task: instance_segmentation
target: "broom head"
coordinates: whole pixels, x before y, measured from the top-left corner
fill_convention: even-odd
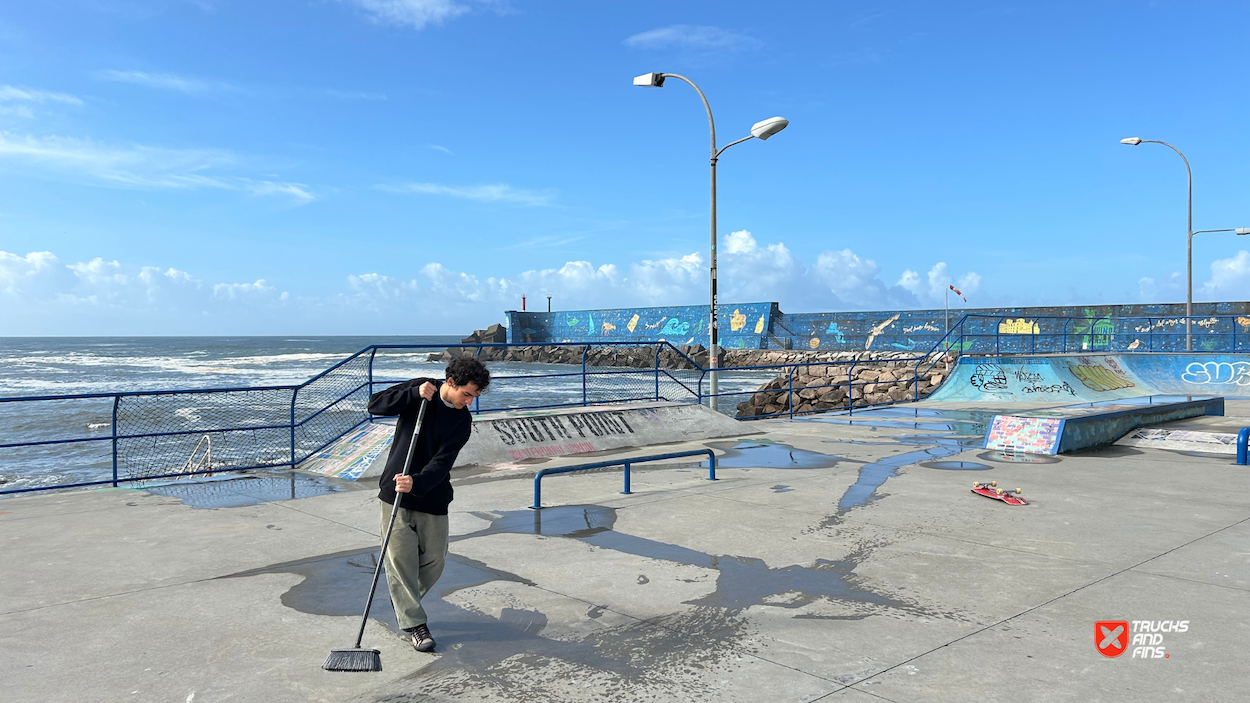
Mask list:
[[[375,649],[365,649],[357,647],[345,649],[336,649],[331,651],[326,661],[323,665],[323,669],[329,671],[349,671],[358,672],[381,671],[382,667],[380,651]]]

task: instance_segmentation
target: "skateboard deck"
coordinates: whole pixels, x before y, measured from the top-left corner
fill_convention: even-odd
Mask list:
[[[1020,496],[1021,489],[1017,488],[1013,494],[997,487],[997,481],[986,483],[976,482],[971,490],[975,493],[987,497],[999,500],[1010,505],[1028,505],[1027,501]]]

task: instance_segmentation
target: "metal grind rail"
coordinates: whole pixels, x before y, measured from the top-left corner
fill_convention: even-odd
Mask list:
[[[709,480],[716,481],[716,459],[713,450],[709,449],[652,455],[616,460],[583,464],[567,467],[544,469],[538,471],[534,478],[534,501],[530,508],[536,510],[541,510],[541,482],[544,477],[550,475],[585,471],[616,466],[623,466],[624,470],[623,474],[624,484],[622,494],[631,494],[631,464],[695,456],[707,455],[709,462]]]

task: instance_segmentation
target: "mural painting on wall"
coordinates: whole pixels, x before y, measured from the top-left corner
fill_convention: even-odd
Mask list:
[[[1102,392],[1132,387],[1134,383],[1124,378],[1102,365],[1089,365],[1084,364],[1070,367],[1072,374],[1084,385],[1092,390]]]
[[[626,327],[630,333],[634,332],[640,319],[640,314],[634,314],[629,322]]]
[[[764,330],[766,323],[766,314],[761,314],[755,326],[754,330],[755,334],[762,334]]]
[[[901,316],[901,314],[896,314],[873,328],[869,334],[864,349],[869,350],[874,340],[883,333],[886,329],[897,321]]]
[[[668,318],[667,323],[660,331],[660,334],[665,335],[684,336],[690,331],[690,323],[682,323],[679,318]]]
[[[1022,317],[1017,319],[1008,319],[999,323],[998,330],[999,334],[1039,334],[1040,330],[1039,325],[1034,321]]]
[[[846,340],[836,321],[830,321],[825,331],[825,334],[833,336],[835,341],[839,344],[846,344]]]
[[[747,319],[745,315],[741,313],[739,309],[735,309],[730,317],[730,330],[734,332],[740,331],[745,327]]]

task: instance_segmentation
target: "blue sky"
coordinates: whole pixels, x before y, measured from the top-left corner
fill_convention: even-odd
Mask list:
[[[1177,155],[1161,145],[1121,146],[1123,136],[1167,140],[1184,150],[1194,168],[1194,229],[1250,227],[1249,5],[1233,2],[840,2],[772,3],[716,1],[559,2],[542,0],[52,1],[8,7],[0,15],[0,334],[458,334],[502,320],[502,311],[552,295],[557,309],[706,302],[708,231],[707,123],[696,94],[677,80],[660,89],[633,87],[631,77],[649,71],[679,72],[697,81],[713,104],[721,145],[747,134],[752,122],[782,114],[792,126],[768,142],[750,141],[725,152],[719,166],[722,301],[779,301],[785,311],[938,307],[951,281],[977,306],[1184,301],[1185,170]],[[1194,273],[1197,300],[1250,299],[1250,240],[1219,232],[1196,237]]]

